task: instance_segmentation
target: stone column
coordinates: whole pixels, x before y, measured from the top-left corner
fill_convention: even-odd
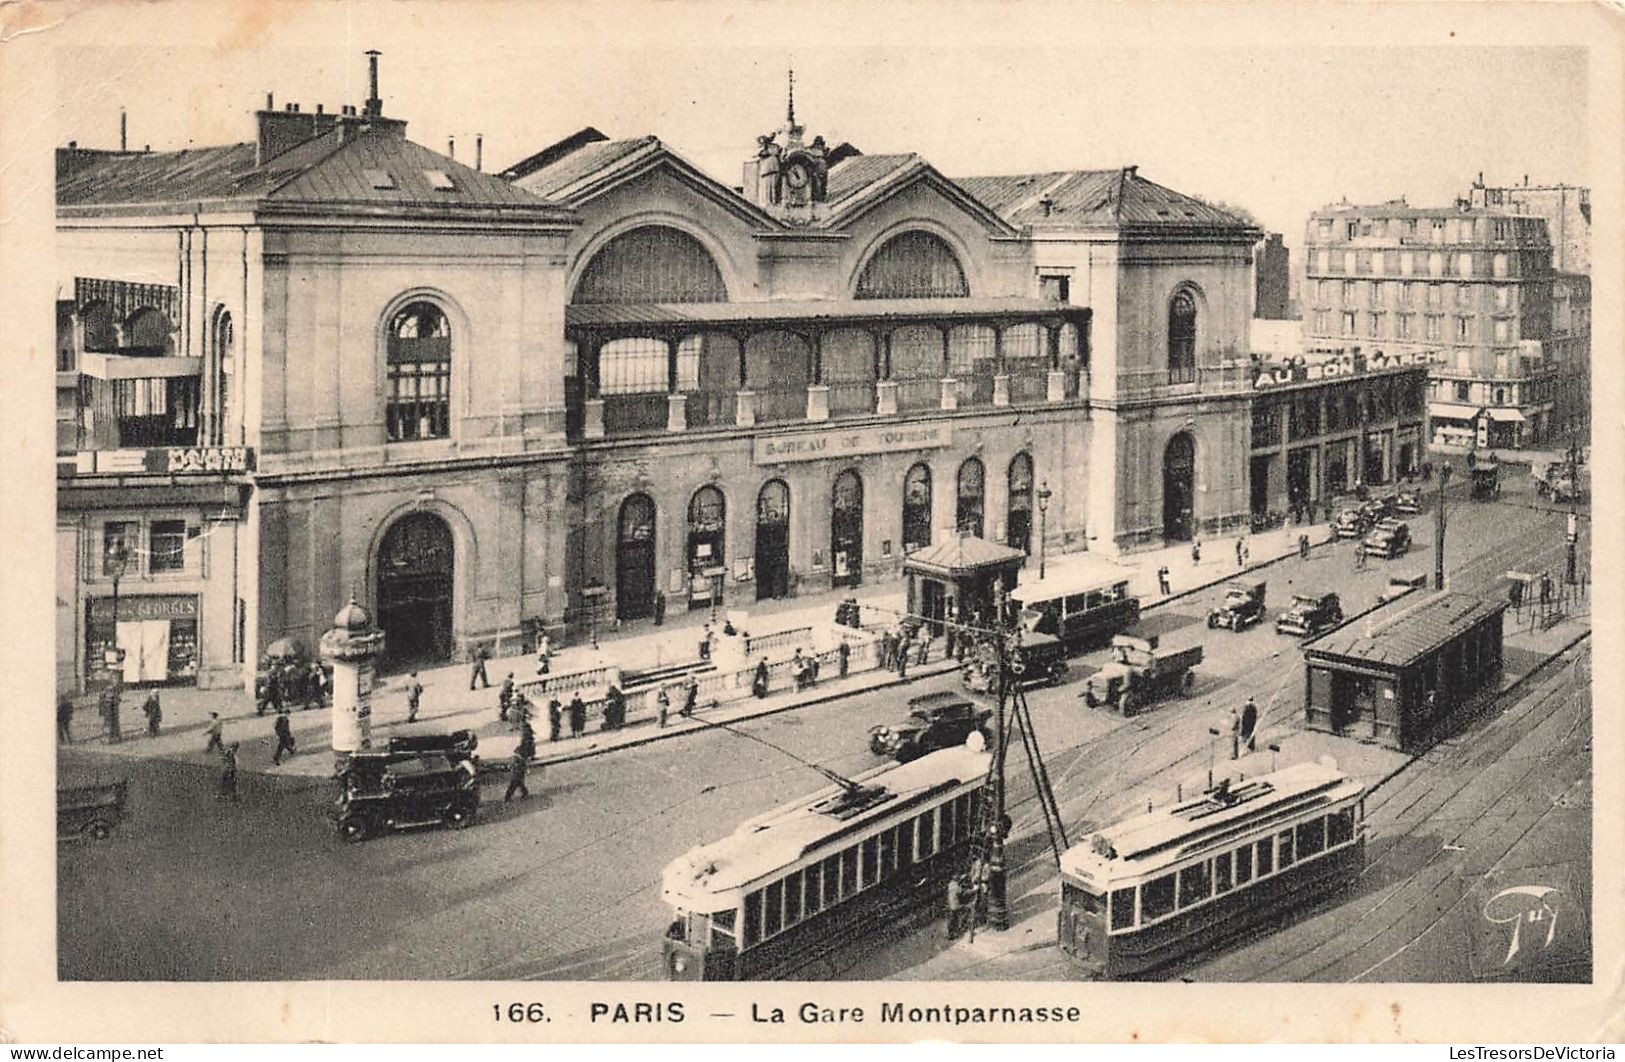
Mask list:
[[[952,411],[957,409],[957,380],[950,376],[945,376],[941,381],[941,393],[940,408],[944,411]]]
[[[830,389],[828,385],[822,384],[811,384],[807,390],[807,409],[806,416],[807,420],[819,422],[828,421],[830,414]]]
[[[993,379],[993,385],[992,404],[996,407],[1007,407],[1010,403],[1010,378],[1008,374],[1002,372],[995,375]]]
[[[876,383],[876,413],[882,415],[894,415],[897,411],[897,384],[890,380],[881,380]]]
[[[1065,371],[1057,369],[1051,369],[1047,376],[1047,387],[1046,400],[1051,403],[1062,402],[1065,398]]]
[[[331,745],[338,760],[371,746],[371,695],[375,662],[384,645],[385,633],[376,627],[370,613],[351,596],[348,604],[333,618],[333,627],[320,638],[320,654],[334,666]]]
[[[756,395],[753,390],[741,389],[736,394],[736,425],[742,427],[754,426],[756,422],[755,399]]]
[[[682,393],[668,393],[668,415],[667,432],[682,432],[686,430],[686,395]]]

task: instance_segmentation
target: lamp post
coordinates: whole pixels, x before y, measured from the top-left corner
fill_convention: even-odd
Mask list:
[[[1452,467],[1447,461],[1440,470],[1438,503],[1435,521],[1435,554],[1436,562],[1434,580],[1434,590],[1444,589],[1444,560],[1446,525],[1447,519],[1445,509],[1445,490],[1452,473]]]
[[[1047,487],[1047,481],[1042,481],[1036,495],[1041,519],[1039,542],[1039,580],[1045,579],[1047,553],[1046,549],[1047,529],[1047,510],[1052,494],[1051,490]]]
[[[1005,620],[1006,598],[1002,582],[996,582],[994,590],[996,625],[996,692],[993,797],[995,803],[993,832],[989,847],[987,869],[987,923],[995,930],[1007,930],[1010,925],[1004,852],[1004,822],[1006,815],[1005,759],[1006,735],[1006,710],[1010,692],[1007,681],[1008,651]]]
[[[122,668],[123,652],[118,642],[117,628],[118,622],[118,609],[121,579],[129,564],[130,551],[123,539],[119,538],[107,548],[106,570],[112,581],[112,613],[113,629],[112,648],[105,654],[104,661],[112,672],[115,687],[122,685]]]

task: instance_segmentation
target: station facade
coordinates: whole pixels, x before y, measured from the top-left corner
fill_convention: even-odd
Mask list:
[[[961,530],[1020,548],[1120,553],[1244,527],[1249,519],[1248,438],[1255,374],[1247,355],[1256,228],[1124,169],[949,179],[917,155],[869,155],[807,135],[795,118],[757,142],[736,188],[715,181],[652,136],[617,141],[588,129],[493,175],[407,141],[404,122],[383,116],[375,69],[371,99],[335,112],[264,109],[255,142],[173,152],[59,152],[59,453],[82,465],[84,451],[237,447],[250,454],[233,530],[239,564],[197,564],[232,620],[199,651],[246,669],[278,637],[313,643],[352,592],[380,618],[395,666],[458,658],[473,645],[701,606],[749,607],[754,601],[896,578],[906,553]],[[76,536],[73,614],[83,609],[113,531],[82,490],[58,521]]]

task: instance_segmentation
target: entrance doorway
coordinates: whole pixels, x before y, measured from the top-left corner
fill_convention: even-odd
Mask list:
[[[617,616],[623,620],[642,619],[653,613],[655,589],[655,504],[646,494],[630,495],[622,504],[618,522],[617,563]]]
[[[1295,510],[1312,506],[1313,460],[1314,449],[1310,448],[1301,448],[1289,452],[1287,460],[1287,483],[1289,504]]]
[[[1007,470],[1007,499],[1006,544],[1027,553],[1031,553],[1032,511],[1034,494],[1033,487],[1033,466],[1031,457],[1023,451],[1014,456]]]
[[[1254,455],[1250,462],[1250,514],[1255,517],[1266,516],[1270,510],[1270,481],[1275,455]]]
[[[790,498],[788,487],[782,480],[774,479],[765,483],[758,494],[755,552],[756,595],[758,600],[787,597],[789,593],[789,554],[788,543]]]
[[[1180,432],[1171,438],[1166,448],[1163,464],[1163,534],[1165,539],[1172,541],[1188,541],[1193,537],[1194,473],[1194,440],[1188,432]]]
[[[450,529],[441,517],[429,512],[416,512],[400,518],[386,533],[379,552],[377,582],[378,621],[385,634],[386,666],[396,670],[450,660],[453,640],[452,603],[455,546]]]
[[[857,471],[849,469],[841,473],[835,480],[832,497],[831,546],[832,585],[836,587],[861,585],[862,579],[863,485]]]

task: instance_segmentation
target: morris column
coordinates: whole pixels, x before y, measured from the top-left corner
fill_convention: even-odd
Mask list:
[[[346,606],[334,617],[333,628],[323,634],[320,640],[320,652],[334,667],[331,745],[339,761],[357,751],[371,747],[370,699],[374,673],[374,662],[383,647],[385,635],[374,623],[370,613],[356,602],[353,595]]]

